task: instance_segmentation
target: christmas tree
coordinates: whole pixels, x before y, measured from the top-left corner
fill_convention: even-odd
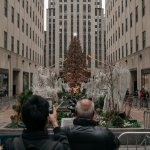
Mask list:
[[[79,39],[75,36],[74,36],[70,44],[66,60],[64,62],[64,68],[63,75],[64,81],[68,83],[71,89],[75,88],[80,87],[82,82],[86,82],[87,81],[88,71],[87,73],[86,61],[86,57],[84,53],[82,53],[81,47]]]

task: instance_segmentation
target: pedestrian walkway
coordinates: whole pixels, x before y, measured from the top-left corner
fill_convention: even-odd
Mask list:
[[[0,128],[2,128],[9,124],[10,122],[11,124],[11,120],[10,117],[14,112],[12,108],[12,107],[15,102],[15,100],[13,99],[9,100],[11,101],[7,101],[7,103],[3,102],[5,103],[1,103],[0,112]]]
[[[6,126],[7,124],[11,122],[10,116],[15,112],[12,110],[12,106],[14,103],[14,101],[11,102],[9,102],[9,105],[6,105],[0,108],[0,128],[2,128]],[[143,129],[144,125],[144,116],[143,118],[144,114],[144,110],[140,109],[141,110],[136,109],[133,107],[132,107],[130,116],[134,119],[138,120],[141,124]]]
[[[135,107],[132,107],[130,116],[134,119],[135,119],[140,122],[142,126],[141,126],[143,129],[144,125],[144,110],[142,109],[138,109],[140,110],[133,108]]]

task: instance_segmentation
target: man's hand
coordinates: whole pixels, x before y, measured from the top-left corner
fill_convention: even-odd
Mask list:
[[[0,150],[3,150],[3,146],[1,144],[0,146]]]
[[[51,114],[49,114],[49,118],[53,126],[53,128],[59,127],[58,126],[57,114],[55,106],[53,104],[53,113]]]

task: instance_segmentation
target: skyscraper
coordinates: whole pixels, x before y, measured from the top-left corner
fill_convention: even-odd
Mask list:
[[[63,61],[65,60],[67,53],[68,47],[73,37],[74,33],[76,33],[81,43],[82,49],[82,50],[85,54],[85,56],[90,54],[91,58],[92,59],[86,60],[86,63],[89,70],[94,74],[95,70],[99,67],[104,60],[104,13],[102,7],[102,1],[100,0],[50,0],[49,5],[47,11],[47,47],[46,51],[47,61],[46,65],[48,66],[55,67],[55,70],[58,74],[63,68]]]
[[[0,31],[1,35],[0,40],[0,92],[1,96],[6,95],[12,96],[13,95],[20,94],[23,90],[31,88],[32,83],[33,73],[37,66],[43,64],[44,31],[43,27],[44,21],[43,13],[44,7],[44,0],[0,0],[0,19],[1,17],[0,26]]]
[[[107,59],[108,61],[113,63],[115,62],[119,62],[124,66],[129,68],[131,75],[131,79],[130,88],[132,92],[133,92],[138,89],[140,90],[143,87],[150,91],[150,18],[150,1],[146,0],[106,0],[106,38]]]

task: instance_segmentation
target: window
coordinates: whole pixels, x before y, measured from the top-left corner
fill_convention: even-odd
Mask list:
[[[118,29],[118,36],[120,39],[120,26]]]
[[[26,34],[28,37],[28,24],[26,22]]]
[[[145,14],[145,0],[142,0],[142,16],[146,15]]]
[[[122,0],[122,14],[124,10],[123,1],[125,0]]]
[[[14,38],[15,37],[11,36],[11,51],[14,51]]]
[[[135,13],[136,17],[135,15],[136,22],[138,22],[138,6],[136,6]]]
[[[28,58],[28,46],[26,46],[26,58]]]
[[[32,16],[32,7],[30,5],[30,19]]]
[[[17,26],[19,29],[20,25],[20,14],[18,12],[17,17]]]
[[[130,13],[130,27],[132,27],[132,13]]]
[[[24,44],[22,42],[22,55],[24,58]]]
[[[34,10],[33,12],[33,23],[34,21]]]
[[[7,49],[7,33],[8,32],[4,31],[4,48]]]
[[[117,11],[115,11],[115,19],[117,22]]]
[[[124,33],[124,24],[122,22],[122,36]]]
[[[126,56],[128,56],[128,43],[126,43]]]
[[[71,4],[71,12],[73,12],[73,4]]]
[[[86,13],[86,4],[83,4],[83,12]],[[95,12],[95,14],[96,14],[96,13]]]
[[[125,4],[127,8],[128,2],[128,0],[125,0]]]
[[[26,1],[26,11],[28,14],[28,1]]]
[[[124,46],[122,46],[122,59],[124,56]]]
[[[22,32],[24,32],[24,19],[22,17]]]
[[[77,4],[77,12],[79,12],[79,4]]]
[[[62,4],[60,4],[59,7],[59,12],[62,13]]]
[[[4,14],[7,18],[8,10],[8,1],[6,0],[4,0]]]
[[[88,4],[88,12],[91,12],[91,6],[92,5]]]
[[[14,8],[12,6],[12,10],[11,8],[12,11],[11,18],[12,23],[14,23]]]
[[[31,26],[30,29],[30,40],[31,38],[31,34],[32,30],[31,32]]]
[[[67,4],[64,4],[64,13],[67,13]]]
[[[126,18],[126,33],[128,30],[128,18]]]
[[[146,31],[143,31],[142,36],[143,48],[147,47],[146,46]]]
[[[17,40],[17,52],[19,55],[19,49],[20,45],[19,40]]]
[[[30,49],[30,61],[31,59],[31,47]]]
[[[120,6],[118,6],[118,17],[120,17]]]
[[[34,41],[34,30],[32,36],[33,34],[33,43]]]
[[[22,6],[24,9],[24,0],[22,0]]]
[[[130,54],[134,53],[133,52],[133,42],[134,41],[130,40]]]
[[[138,51],[139,47],[139,36],[136,36],[136,51]]]

